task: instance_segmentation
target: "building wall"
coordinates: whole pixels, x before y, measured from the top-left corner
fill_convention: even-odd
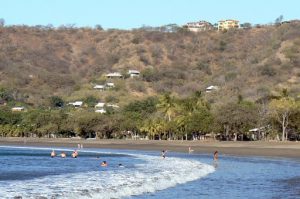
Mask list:
[[[196,22],[188,23],[186,26],[190,31],[197,32],[209,30],[212,30],[214,28],[209,22],[203,21],[199,21],[201,22]]]
[[[220,22],[219,20],[218,26],[218,30],[226,30],[235,28],[239,28],[240,27],[239,22],[240,21],[234,20],[221,20]]]

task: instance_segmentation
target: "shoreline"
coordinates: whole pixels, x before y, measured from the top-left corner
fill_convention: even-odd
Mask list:
[[[300,158],[300,142],[270,142],[264,141],[240,142],[224,141],[226,142],[214,141],[184,141],[178,140],[174,141],[156,140],[106,140],[88,139],[56,138],[11,138],[0,138],[0,146],[23,146],[31,147],[29,146],[38,147],[70,147],[77,148],[77,144],[82,144],[84,148],[120,149],[151,151],[159,151],[164,150],[171,151],[188,153],[188,147],[192,148],[194,154],[213,154],[214,151],[218,150],[220,155],[250,156],[265,157],[271,157],[292,158],[296,159]]]

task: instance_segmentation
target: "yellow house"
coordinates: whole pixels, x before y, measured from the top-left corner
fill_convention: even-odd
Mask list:
[[[219,31],[231,29],[236,29],[240,27],[239,22],[240,21],[236,20],[229,19],[227,20],[220,20],[218,23],[218,29]]]

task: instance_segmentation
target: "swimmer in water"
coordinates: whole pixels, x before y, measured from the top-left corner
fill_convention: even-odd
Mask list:
[[[62,158],[66,158],[66,153],[64,152],[62,152],[61,155]]]
[[[51,153],[51,158],[54,158],[56,155],[55,151],[53,149]]]
[[[117,165],[121,168],[123,168],[125,167],[121,164]]]
[[[73,150],[72,156],[73,158],[77,158],[78,156],[78,151],[76,149],[74,152]]]
[[[107,167],[107,162],[105,161],[104,160],[101,164],[102,167]]]

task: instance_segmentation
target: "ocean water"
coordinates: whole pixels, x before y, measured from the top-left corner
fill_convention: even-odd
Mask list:
[[[40,199],[49,198],[98,198],[102,199],[118,198],[131,199],[194,198],[215,199],[224,198],[228,199],[241,198],[300,198],[300,161],[293,159],[273,159],[269,158],[225,156],[220,153],[219,162],[213,162],[211,155],[177,153],[169,151],[166,158],[162,159],[159,152],[154,152],[123,150],[83,149],[79,151],[79,157],[75,159],[70,157],[73,148],[55,148],[57,154],[63,151],[67,152],[68,157],[64,159],[59,157],[50,158],[51,148],[9,147],[2,146],[0,150],[0,198],[36,198]],[[99,166],[102,161],[107,161],[108,167]],[[118,167],[119,163],[125,167]]]

